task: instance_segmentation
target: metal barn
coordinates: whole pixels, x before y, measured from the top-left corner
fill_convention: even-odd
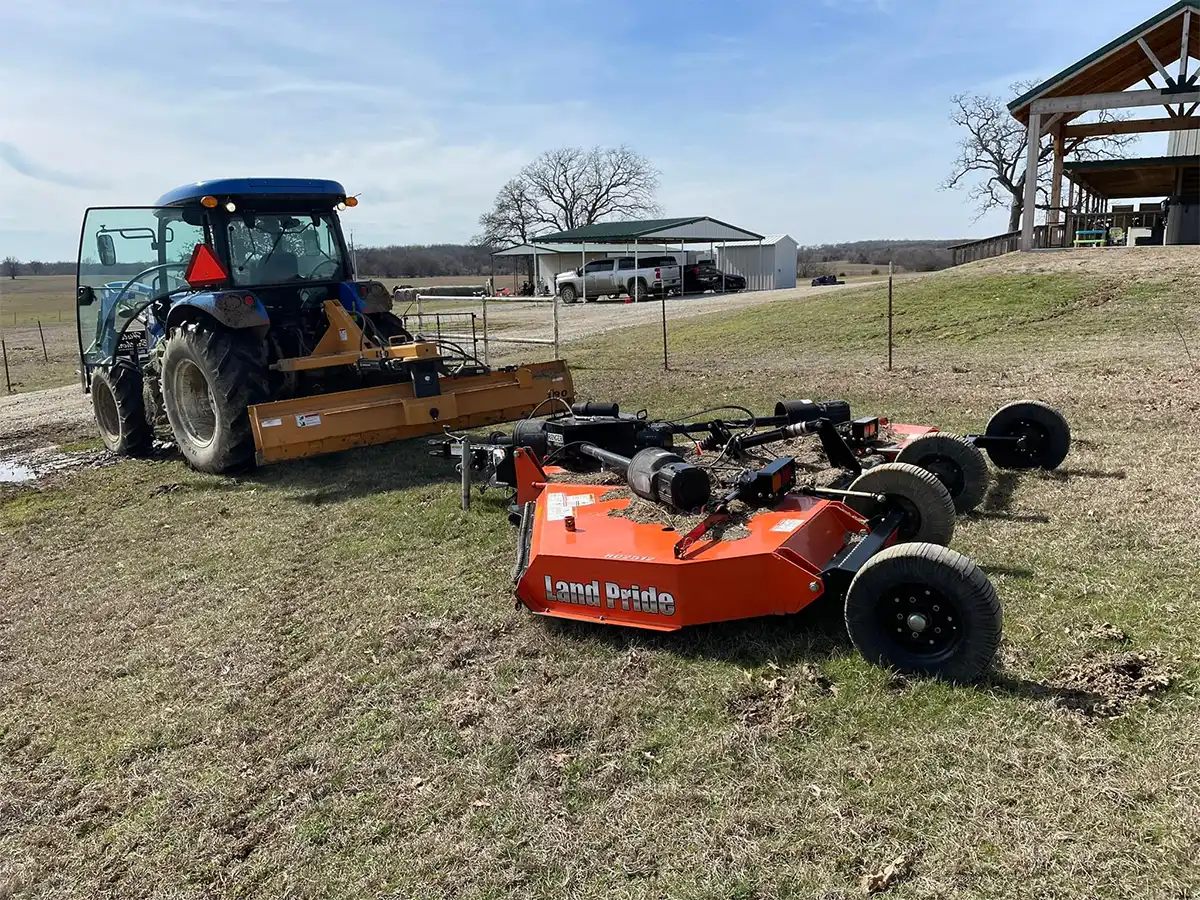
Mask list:
[[[797,254],[797,242],[787,234],[766,235],[762,241],[732,241],[715,248],[718,264],[724,271],[746,277],[750,289],[777,289],[794,288],[796,284]]]

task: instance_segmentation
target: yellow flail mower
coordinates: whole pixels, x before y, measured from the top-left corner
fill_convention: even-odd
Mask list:
[[[337,182],[307,179],[230,179],[189,184],[166,194],[153,207],[89,208],[82,229],[77,295],[82,387],[91,393],[97,426],[108,449],[127,456],[149,452],[156,427],[169,427],[177,447],[193,468],[216,473],[425,435],[522,419],[553,399],[573,400],[572,376],[562,360],[492,369],[456,343],[413,336],[392,310],[392,298],[381,283],[353,279],[338,212],[358,204]]]

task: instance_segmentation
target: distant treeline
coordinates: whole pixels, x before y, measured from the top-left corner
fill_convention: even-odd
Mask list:
[[[361,247],[356,250],[358,272],[392,279],[487,274],[494,272],[491,248],[479,245],[451,244],[397,245],[383,247]],[[891,261],[905,271],[935,271],[952,266],[952,254],[947,248],[964,240],[878,240],[801,247],[798,254],[798,270],[801,276],[828,268],[824,264],[842,261],[884,267]],[[74,275],[76,267],[74,261],[64,262],[17,261],[10,258],[4,262],[16,263],[16,275]],[[495,275],[510,274],[523,263],[523,258],[495,258]],[[10,266],[3,268],[2,275],[14,274]]]
[[[491,248],[475,245],[437,244],[378,247],[360,247],[355,250],[358,273],[386,278],[425,277],[490,274],[492,270]],[[77,264],[73,261],[52,262],[20,261],[10,257],[0,262],[0,274],[6,277],[13,275],[75,275]],[[521,259],[507,258],[496,258],[495,271],[497,275],[512,273]]]
[[[387,278],[428,277],[487,274],[492,272],[491,248],[479,245],[436,244],[432,245],[398,245],[383,247],[364,247],[356,250],[358,272]],[[505,257],[495,259],[495,274],[510,274],[519,259]]]
[[[886,267],[889,262],[894,262],[899,269],[916,272],[935,271],[950,267],[953,263],[952,254],[948,247],[964,242],[968,239],[948,239],[944,240],[879,240],[832,244],[801,248],[800,253],[802,263],[805,256],[822,263],[843,261],[851,263]]]

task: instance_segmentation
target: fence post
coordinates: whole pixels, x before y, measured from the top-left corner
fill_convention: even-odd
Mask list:
[[[555,359],[560,358],[559,347],[559,305],[558,296],[556,293],[552,299],[553,307],[553,335],[554,343],[553,350]]]
[[[6,345],[3,339],[0,337],[0,353],[3,357],[3,361],[6,384],[6,393],[12,393],[7,356]]]
[[[888,289],[888,370],[891,371],[893,367],[893,294],[894,262],[889,262]]]
[[[486,293],[482,299],[482,312],[484,359],[485,366],[490,366],[490,352],[489,339],[488,316],[488,299]]]
[[[37,323],[41,344],[43,351],[44,361],[48,363],[48,356],[41,322],[38,319]]]

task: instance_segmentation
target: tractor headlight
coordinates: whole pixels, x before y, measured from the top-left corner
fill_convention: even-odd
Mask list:
[[[232,213],[236,212],[237,208],[236,203],[232,200],[228,200],[225,204],[225,208],[227,212]]]
[[[336,204],[336,209],[339,211],[344,211],[347,207],[346,202],[342,201]]]

